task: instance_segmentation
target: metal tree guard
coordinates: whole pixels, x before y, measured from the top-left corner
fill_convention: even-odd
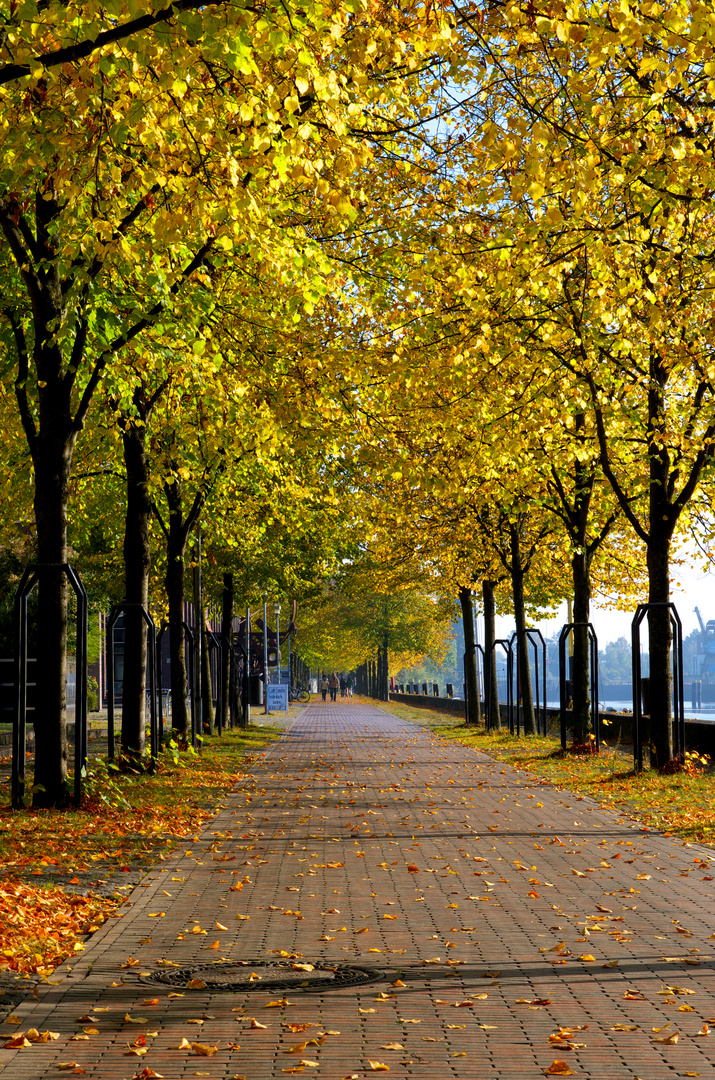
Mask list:
[[[222,681],[221,677],[222,667],[222,657],[223,647],[221,637],[207,627],[206,631],[209,656],[209,670],[212,651],[216,656],[217,682],[216,705],[216,725],[219,736],[223,734],[223,720]]]
[[[546,643],[542,634],[538,628],[528,628],[525,633],[534,649],[535,679],[536,694],[535,713],[537,732],[546,737],[547,731],[546,665]],[[542,660],[542,694],[540,702],[539,685],[539,645],[541,650]],[[541,732],[539,732],[539,714],[541,714]]]
[[[507,687],[507,719],[511,734],[514,730],[513,685],[513,649],[510,641],[506,639],[495,639],[485,654],[485,664],[491,664],[491,657],[497,646],[501,646],[505,650],[507,675],[506,683]],[[485,698],[486,726],[491,729],[491,677],[486,679]],[[499,709],[498,693],[497,695],[497,709]],[[518,732],[518,717],[517,719],[517,734]]]
[[[31,564],[26,567],[15,594],[14,615],[16,642],[15,669],[15,703],[13,719],[12,796],[12,809],[24,808],[25,788],[25,761],[27,730],[27,689],[28,599],[46,571],[58,571],[66,577],[75,595],[77,604],[76,625],[76,673],[74,801],[78,807],[81,803],[83,774],[86,770],[87,758],[87,614],[88,606],[87,595],[80,577],[69,564]]]
[[[515,629],[509,640],[510,645],[514,651],[514,657],[512,665],[513,676],[516,680],[516,691],[514,701],[516,720],[517,736],[520,732],[519,725],[519,716],[521,696],[521,673],[518,652],[518,644],[523,636],[532,647],[534,651],[535,678],[534,683],[535,692],[534,703],[534,711],[537,734],[546,735],[547,720],[546,705],[546,646],[543,636],[539,630],[534,628],[528,628],[519,635]],[[543,662],[543,706],[539,690],[539,662],[538,658],[539,644],[541,645]],[[540,713],[542,718],[543,731],[540,733]]]
[[[185,620],[181,625],[186,635],[186,644],[188,652],[188,662],[186,666],[189,689],[189,696],[191,707],[191,731],[192,745],[195,749],[197,744],[196,727],[196,715],[198,710],[195,699],[194,686],[194,632]],[[163,624],[157,636],[157,645],[156,649],[158,669],[157,675],[159,690],[159,715],[160,743],[163,744],[164,735],[163,726],[163,711],[161,701],[161,643],[165,631],[169,628],[168,624]],[[173,728],[173,704],[172,706],[172,730]]]
[[[160,743],[157,710],[157,673],[156,650],[157,635],[153,619],[143,605],[136,603],[122,602],[112,606],[106,625],[107,714],[108,718],[108,757],[112,760],[115,755],[114,707],[114,692],[115,688],[114,669],[114,627],[120,615],[132,610],[139,610],[147,631],[149,684],[150,700],[150,754],[152,771],[156,768]]]
[[[224,638],[224,644],[229,646],[231,657],[229,687],[229,708],[231,719],[231,727],[235,727],[235,709],[236,683],[238,676],[237,668],[236,649],[240,650],[243,667],[241,682],[242,727],[248,727],[249,691],[249,657],[246,649],[237,636],[234,644],[229,638]],[[233,692],[230,686],[233,682]]]
[[[155,652],[156,666],[156,681],[158,728],[159,748],[163,747],[164,741],[163,687],[162,666],[162,644],[164,633],[168,627],[167,623],[163,622],[156,636]]]
[[[595,736],[596,750],[600,750],[601,728],[598,694],[598,641],[593,625],[589,622],[571,622],[564,625],[560,632],[558,644],[559,650],[559,681],[561,746],[565,751],[567,742],[566,729],[567,695],[566,690],[566,645],[570,632],[576,628],[587,628],[589,644],[590,674],[590,702],[592,730]]]
[[[191,737],[192,747],[196,750],[198,741],[198,714],[199,710],[198,689],[196,685],[195,658],[195,637],[194,632],[187,622],[183,620],[182,627],[186,635],[186,641],[188,648],[188,656],[189,688],[191,707]]]
[[[673,674],[674,678],[673,699],[674,748],[676,760],[684,761],[685,749],[685,734],[682,624],[675,605],[671,602],[638,604],[632,623],[633,716],[634,770],[640,772],[643,767],[642,724],[643,713],[642,706],[642,678],[640,648],[640,627],[644,617],[651,609],[666,608],[670,610],[670,624],[673,635],[673,643],[671,647],[673,655]]]
[[[468,684],[466,678],[466,659],[472,650],[478,653],[481,653],[483,667],[484,665],[484,650],[480,643],[472,643],[464,653],[463,658],[463,669],[465,673],[465,724],[468,723],[468,699],[469,695],[468,690]],[[477,695],[479,701],[478,668],[477,670]]]

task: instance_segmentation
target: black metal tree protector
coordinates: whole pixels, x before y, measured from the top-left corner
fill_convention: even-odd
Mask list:
[[[640,645],[640,627],[645,616],[651,609],[667,607],[670,611],[670,624],[673,635],[672,658],[674,682],[673,698],[674,751],[676,760],[685,761],[685,732],[682,624],[675,605],[671,602],[639,604],[632,621],[633,722],[634,770],[640,772],[643,767],[642,722],[643,715],[642,700],[642,679]]]
[[[468,724],[469,717],[468,714],[468,696],[469,698],[468,682],[466,678],[466,660],[468,655],[473,651],[481,653],[483,663],[484,661],[484,651],[482,646],[478,643],[472,643],[464,653],[463,658],[463,670],[465,673],[465,681],[464,685],[465,691],[465,724]],[[477,675],[477,694],[479,694],[478,681],[478,672]]]
[[[534,706],[537,734],[546,735],[547,724],[546,699],[546,646],[543,636],[537,628],[527,628],[520,636],[515,630],[509,641],[513,651],[515,641],[517,645],[512,664],[512,668],[516,677],[516,685],[515,704],[517,736],[519,732],[519,713],[521,697],[521,671],[518,656],[518,643],[524,636],[534,651],[535,685],[535,695]],[[539,645],[541,646],[543,675],[542,680],[542,695],[539,689]]]
[[[194,632],[187,622],[183,621],[182,626],[186,636],[186,641],[188,649],[188,659],[189,687],[191,706],[191,737],[192,747],[196,750],[198,742],[198,688],[196,683],[194,657],[195,645],[195,637]]]
[[[569,635],[573,629],[586,627],[588,633],[590,669],[590,699],[591,721],[592,730],[595,737],[596,751],[600,750],[601,734],[601,727],[598,694],[598,641],[593,625],[589,622],[571,622],[563,625],[558,639],[559,655],[559,686],[561,742],[562,749],[566,749],[567,740],[566,727],[567,697],[566,682],[566,645]]]
[[[215,653],[216,659],[217,682],[216,691],[216,725],[219,736],[223,734],[223,719],[222,680],[221,676],[222,670],[222,657],[223,645],[221,637],[207,627],[206,631],[209,656],[209,671],[211,663],[211,655]]]
[[[196,734],[196,724],[195,717],[197,713],[194,690],[194,669],[193,665],[194,653],[194,634],[192,628],[184,621],[181,626],[187,636],[188,657],[187,676],[189,681],[192,724],[192,744],[195,748],[197,741]],[[156,637],[157,676],[158,698],[159,737],[160,745],[164,743],[164,723],[162,699],[161,650],[161,643],[165,632],[168,628],[168,623],[163,623]]]
[[[536,699],[535,706],[537,733],[546,736],[547,732],[546,664],[546,642],[539,628],[527,628],[525,633],[534,650]],[[541,696],[539,692],[539,648],[542,656],[542,679]]]
[[[163,702],[162,648],[163,635],[168,628],[167,622],[163,622],[156,636],[155,652],[156,664],[156,675],[157,699],[159,744],[160,748],[164,746],[164,725]]]
[[[514,657],[511,642],[506,639],[496,639],[485,653],[485,673],[487,672],[491,662],[491,657],[497,646],[501,646],[505,650],[507,675],[506,683],[507,687],[507,718],[510,732],[513,733],[514,728],[513,689],[513,663]],[[485,726],[489,729],[491,725],[491,676],[485,677],[485,711],[486,715]],[[497,710],[500,704],[497,699]],[[518,717],[517,719],[517,732],[518,730]]]
[[[156,650],[157,635],[153,619],[143,605],[137,603],[121,602],[112,606],[106,624],[107,715],[108,725],[108,756],[111,761],[115,755],[114,709],[115,688],[114,637],[114,627],[120,616],[130,610],[139,610],[147,629],[149,686],[150,696],[150,754],[152,772],[156,767],[160,744],[157,709],[157,673]]]
[[[28,599],[46,571],[60,572],[66,577],[76,597],[76,669],[74,802],[78,807],[81,803],[83,775],[87,764],[87,626],[88,598],[80,577],[69,564],[31,564],[26,567],[16,591],[14,609],[16,650],[15,657],[15,705],[13,718],[12,809],[24,809],[25,789],[25,762],[27,729],[28,617]],[[35,736],[41,736],[36,727]]]
[[[515,717],[516,735],[520,736],[520,717],[523,712],[523,705],[521,704],[521,669],[519,661],[519,645],[520,637],[515,629],[509,639],[509,645],[512,651],[512,693],[513,709]],[[537,681],[536,696],[538,702],[538,683]],[[534,645],[530,638],[526,640]],[[510,729],[513,734],[513,724]],[[513,684],[514,679],[516,684],[514,688]]]
[[[240,659],[243,663],[240,686],[240,692],[242,712],[242,724],[244,728],[248,726],[247,721],[249,705],[249,661],[248,654],[244,645],[236,634],[235,643],[229,637],[223,636],[224,647],[228,647],[230,651],[231,661],[230,667],[231,677],[229,681],[229,692],[231,727],[235,727],[235,702],[236,684],[239,678],[238,667],[239,660],[236,656],[236,648],[240,651]],[[233,692],[230,686],[233,679]]]

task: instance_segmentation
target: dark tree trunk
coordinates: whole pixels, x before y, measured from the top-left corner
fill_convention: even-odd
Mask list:
[[[573,707],[572,711],[574,744],[582,744],[587,740],[589,728],[589,645],[587,628],[576,626],[573,632]],[[589,621],[591,588],[590,581],[590,558],[585,550],[575,552],[572,558],[572,572],[574,603],[573,608],[574,623],[584,623]],[[594,687],[594,694],[599,693]]]
[[[144,424],[138,425],[127,419],[122,432],[123,446],[127,480],[127,497],[124,542],[125,580],[125,599],[128,604],[139,605],[148,611],[149,579],[151,565],[150,526],[152,503],[149,488],[149,471],[145,445],[146,431]],[[124,753],[133,758],[141,758],[145,751],[145,706],[147,647],[147,627],[138,608],[129,608],[124,614],[125,639],[124,644],[124,677],[122,691],[122,719],[121,740]]]
[[[467,704],[467,724],[472,725],[478,725],[481,719],[480,698],[479,694],[474,616],[472,601],[472,589],[462,586],[459,590],[459,600],[461,605],[465,645],[464,670]]]
[[[524,731],[528,735],[536,734],[536,728],[529,658],[529,644],[526,634],[526,620],[524,590],[524,572],[521,561],[521,547],[518,526],[510,523],[510,565],[514,612],[517,636],[517,660]]]
[[[60,807],[68,804],[69,792],[67,784],[68,750],[66,714],[68,592],[67,580],[60,571],[48,570],[43,573],[38,584],[37,624],[42,645],[42,678],[38,680],[36,717],[34,724],[36,739],[33,805],[37,807]],[[68,428],[60,422],[52,424],[48,415],[44,426],[56,428],[52,433],[39,436],[33,449],[35,476],[35,516],[37,527],[37,554],[39,563],[57,566],[67,562],[67,510],[69,498],[69,481],[74,440]]]
[[[228,727],[230,722],[230,699],[235,690],[231,676],[231,655],[228,644],[232,639],[233,611],[234,607],[234,579],[232,573],[224,573],[223,578],[222,609],[221,636],[222,641],[220,670],[219,675],[220,682],[221,722],[224,728]]]
[[[165,580],[168,603],[170,650],[170,675],[172,706],[172,728],[184,737],[189,729],[189,719],[187,705],[187,676],[185,658],[184,631],[185,564],[184,560],[187,536],[183,521],[181,483],[177,480],[164,486],[169,512],[168,518],[167,561]]]
[[[649,580],[649,604],[666,605],[670,600],[670,544],[676,518],[668,489],[671,479],[671,460],[664,436],[665,389],[669,375],[668,366],[659,352],[652,352],[648,401],[649,423],[649,524],[647,550],[647,564]],[[672,642],[669,609],[664,606],[648,612],[648,625],[650,669],[650,717],[645,721],[642,741],[643,747],[650,746],[651,766],[662,767],[673,759],[672,725],[672,680],[670,651]]]
[[[389,632],[386,628],[384,632],[383,645],[383,673],[382,690],[383,688],[382,699],[389,702]]]
[[[573,595],[574,599],[573,618],[575,623],[588,623],[590,616],[590,605],[591,591],[590,572],[595,546],[588,543],[588,521],[594,482],[593,469],[577,458],[574,468],[574,502],[572,510],[568,510],[573,547],[572,566]],[[575,627],[573,634],[573,662],[572,673],[573,695],[572,715],[574,744],[582,744],[587,741],[589,722],[589,647],[587,627]],[[576,437],[583,446],[586,421],[584,413],[578,413],[574,419],[574,430]],[[592,690],[597,699],[598,691],[597,687]]]
[[[651,747],[651,764],[655,767],[661,767],[673,758],[672,725],[672,675],[670,654],[672,641],[669,609],[664,606],[650,611],[648,615],[648,626],[650,669],[649,676],[650,716],[644,719],[643,746]],[[649,578],[649,603],[666,605],[670,599],[670,534],[651,520],[651,528],[647,551],[647,562]]]
[[[497,730],[501,728],[501,717],[498,698],[497,662],[496,651],[494,647],[496,607],[495,594],[495,582],[490,580],[484,580],[482,586],[485,628],[485,656],[489,658],[486,665],[485,678],[488,682],[489,689],[488,694],[490,700],[488,722],[489,727]],[[488,689],[485,685],[485,695]]]

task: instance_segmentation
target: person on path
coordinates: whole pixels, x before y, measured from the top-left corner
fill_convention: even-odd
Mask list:
[[[329,678],[328,685],[329,685],[331,701],[336,701],[337,697],[337,690],[340,684],[336,673],[334,671]]]
[[[346,697],[347,693],[347,682],[344,676],[341,676],[339,681],[340,683],[341,698]]]
[[[324,673],[320,684],[320,688],[322,695],[322,701],[326,703],[327,692],[329,687],[329,683],[328,679]]]
[[[347,680],[347,692],[349,697],[352,697],[353,695],[354,682],[352,674],[349,674]]]

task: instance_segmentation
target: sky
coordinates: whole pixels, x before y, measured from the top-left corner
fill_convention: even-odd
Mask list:
[[[689,560],[678,567],[674,576],[671,599],[675,604],[682,623],[684,639],[693,630],[698,628],[697,617],[693,607],[698,606],[704,622],[715,618],[715,567],[703,573],[702,560],[682,554]],[[623,612],[604,609],[592,604],[592,621],[600,648],[623,636],[630,642],[631,626],[635,605],[628,611]],[[565,602],[552,618],[532,621],[530,625],[538,628],[545,637],[556,635],[567,619],[567,608]],[[497,617],[496,629],[497,637],[509,637],[514,628],[513,616]],[[644,592],[643,601],[648,599]]]

